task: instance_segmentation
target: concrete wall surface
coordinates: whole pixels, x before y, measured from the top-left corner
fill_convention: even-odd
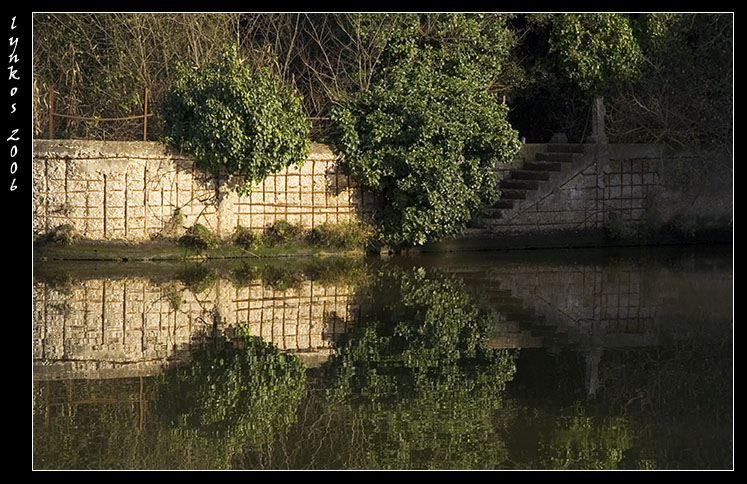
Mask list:
[[[234,189],[239,180],[216,177],[199,170],[191,156],[169,150],[159,142],[114,142],[71,140],[35,140],[33,162],[33,229],[35,234],[42,235],[63,224],[72,224],[82,236],[91,239],[140,241],[174,229],[178,232],[196,223],[201,223],[222,237],[228,237],[239,225],[259,231],[280,218],[311,229],[324,222],[339,223],[373,210],[376,200],[341,171],[337,157],[326,145],[314,144],[307,160],[299,167],[292,166],[254,186],[251,195],[239,197]],[[178,227],[172,227],[178,209],[180,215]]]

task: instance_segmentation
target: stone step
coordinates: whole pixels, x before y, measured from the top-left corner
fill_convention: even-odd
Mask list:
[[[502,179],[499,183],[499,187],[503,189],[513,189],[536,190],[539,188],[539,182],[536,180],[522,180],[512,179]]]
[[[550,176],[548,172],[544,171],[534,170],[512,170],[510,173],[510,178],[516,180],[540,180],[544,181],[549,180]]]
[[[491,208],[502,209],[512,209],[514,206],[514,200],[510,199],[500,199],[494,203]]]
[[[547,151],[550,152],[576,153],[584,153],[584,146],[581,144],[576,144],[554,143],[548,143],[547,146]]]
[[[480,218],[483,219],[498,219],[502,218],[503,212],[503,208],[492,207],[491,208],[487,208],[482,211]]]
[[[545,161],[558,162],[569,163],[574,161],[574,157],[575,153],[555,152],[545,152],[543,153],[537,153],[535,157],[536,161]]]
[[[512,321],[520,324],[524,326],[531,326],[530,332],[535,335],[535,328],[542,328],[541,324],[545,317],[523,308],[512,309],[509,311],[501,311],[499,306],[496,306],[506,319],[506,321]],[[537,331],[537,333],[542,333],[542,331]]]
[[[528,170],[562,171],[562,163],[555,161],[528,161],[523,164],[523,169]]]
[[[510,200],[525,199],[527,190],[518,189],[501,189],[501,198],[504,199],[512,199]]]
[[[502,313],[502,319],[507,319],[507,313],[516,313],[525,310],[524,301],[521,299],[511,295],[500,295],[498,294],[494,295],[490,294],[489,301],[493,307]]]

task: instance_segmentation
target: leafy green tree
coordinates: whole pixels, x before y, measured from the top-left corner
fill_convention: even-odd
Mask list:
[[[639,71],[641,56],[640,49],[627,15],[612,13],[598,13],[596,14],[560,14],[553,17],[550,38],[550,54],[556,57],[561,72],[572,82],[591,97],[603,96],[614,84],[632,80]]]
[[[303,110],[300,97],[288,86],[265,70],[255,72],[239,58],[237,47],[233,46],[224,50],[219,60],[195,70],[185,64],[180,64],[180,74],[167,94],[162,109],[165,122],[165,140],[169,145],[194,153],[199,168],[218,175],[240,175],[245,177],[236,190],[241,194],[249,193],[252,184],[260,182],[267,176],[293,164],[302,164],[309,152],[309,125]]]
[[[642,52],[641,74],[636,82],[619,89],[609,99],[613,114],[610,118],[611,133],[624,142],[664,142],[678,148],[693,150],[703,149],[708,153],[707,160],[714,160],[714,153],[726,151],[730,156],[733,143],[733,14],[652,13],[639,15],[632,24]]]
[[[483,23],[480,16],[454,15],[400,15],[394,19],[401,24],[393,33],[383,54],[383,66],[368,89],[334,109],[332,115],[338,125],[337,144],[343,154],[346,167],[355,179],[381,193],[386,201],[378,219],[385,242],[396,246],[417,245],[448,235],[459,233],[479,210],[497,200],[497,177],[492,170],[496,163],[513,159],[520,146],[517,134],[505,119],[508,109],[489,90],[495,75],[507,53],[510,36],[503,23]]]
[[[563,132],[573,141],[581,141],[602,128],[601,122],[595,125],[590,113],[591,106],[596,107],[598,122],[605,116],[605,99],[613,92],[636,79],[643,59],[629,15],[613,13],[575,14],[527,14],[516,16],[512,25],[521,39],[512,54],[523,65],[524,77],[514,84],[510,95],[514,108],[508,118],[533,142],[547,142],[552,133]]]
[[[578,88],[584,97],[593,99],[591,121],[591,140],[598,142],[606,142],[605,122],[606,112],[604,97],[611,89],[634,78],[638,71],[641,57],[640,50],[627,17],[621,14],[600,13],[596,14],[561,14],[554,17],[550,37],[550,54],[556,58],[563,76]]]

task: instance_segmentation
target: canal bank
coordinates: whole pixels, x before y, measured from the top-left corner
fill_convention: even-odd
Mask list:
[[[47,256],[83,258],[148,258],[147,251],[157,251],[156,257],[181,258],[194,256],[166,240],[179,238],[191,227],[201,225],[225,241],[240,227],[259,234],[280,220],[310,231],[322,225],[343,224],[371,217],[382,205],[382,200],[346,175],[332,146],[315,144],[304,164],[269,177],[242,198],[233,189],[235,181],[202,173],[188,154],[176,153],[157,142],[111,142],[72,140],[34,140],[33,232],[38,241],[62,227],[70,227],[86,242],[75,247],[39,247]],[[660,145],[546,144],[525,144],[515,160],[494,167],[500,176],[501,199],[477,216],[465,233],[421,246],[417,251],[445,251],[713,243],[733,242],[733,168],[730,160],[705,159],[702,155],[673,151]],[[220,248],[195,255],[199,257],[253,257],[236,249]],[[295,247],[284,252],[298,255],[326,252],[315,247]],[[271,256],[284,255],[283,250],[264,251]]]

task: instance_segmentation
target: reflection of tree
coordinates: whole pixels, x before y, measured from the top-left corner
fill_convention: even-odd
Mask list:
[[[123,469],[140,467],[139,449],[150,448],[151,442],[148,421],[139,418],[148,412],[144,409],[153,393],[151,379],[126,378],[107,380],[67,380],[34,382],[33,447],[33,465],[35,469]]]
[[[173,443],[186,449],[202,449],[209,454],[207,463],[196,462],[197,467],[230,467],[232,457],[241,453],[247,448],[257,448],[270,440],[274,433],[286,428],[293,422],[296,408],[305,392],[305,368],[295,356],[282,353],[273,346],[266,343],[260,338],[245,335],[239,347],[230,346],[221,348],[209,347],[197,352],[189,365],[174,368],[165,374],[160,390],[162,398],[158,408],[163,420],[173,431]]]
[[[34,467],[38,469],[208,469],[231,468],[243,452],[257,449],[286,431],[295,418],[296,410],[305,393],[305,368],[294,356],[285,354],[258,338],[244,336],[236,346],[206,348],[197,352],[191,364],[171,369],[160,377],[144,379],[84,380],[36,383],[34,395]]]
[[[732,356],[729,341],[718,343],[706,338],[688,338],[682,341],[642,348],[606,348],[600,363],[600,389],[595,400],[587,399],[580,384],[582,373],[581,359],[567,352],[552,358],[531,359],[532,351],[523,351],[517,364],[519,370],[506,395],[506,404],[518,407],[519,417],[510,421],[507,442],[513,467],[540,469],[729,469],[732,465],[733,437],[731,396]]]
[[[579,469],[602,470],[616,469],[624,454],[631,446],[632,435],[628,420],[624,417],[601,417],[597,418],[587,415],[587,410],[578,407],[576,414],[566,415],[557,418],[552,429],[540,443],[540,457],[539,468],[554,469]]]
[[[717,341],[703,336],[656,347],[617,352],[607,351],[601,368],[604,400],[609,406],[612,414],[625,414],[637,429],[636,436],[639,445],[629,453],[621,465],[630,468],[644,466],[674,469],[728,469],[733,467],[733,356],[730,340]]]
[[[501,407],[503,390],[515,371],[514,354],[504,350],[489,350],[486,345],[491,319],[489,314],[479,309],[458,281],[420,270],[392,271],[382,276],[373,289],[374,300],[385,301],[371,317],[371,324],[350,338],[340,349],[339,354],[329,368],[330,395],[339,403],[348,403],[358,422],[359,434],[365,442],[359,454],[351,457],[350,467],[384,468],[477,468],[492,467],[502,460],[503,444],[490,423],[491,411]]]

